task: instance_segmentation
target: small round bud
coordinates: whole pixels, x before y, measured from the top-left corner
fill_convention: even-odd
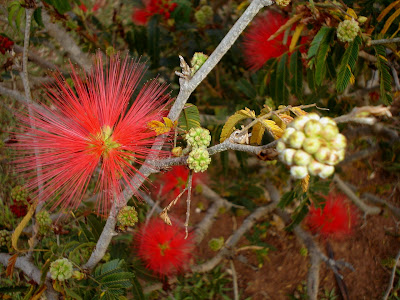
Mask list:
[[[193,149],[203,147],[208,147],[210,144],[211,140],[211,136],[209,130],[199,127],[195,127],[197,128],[191,128],[187,134],[185,136],[188,145],[192,147]]]
[[[138,215],[134,207],[130,206],[124,206],[119,212],[117,216],[117,220],[121,229],[125,229],[127,227],[133,227],[138,221]]]
[[[334,173],[335,169],[333,166],[329,166],[325,165],[324,166],[319,174],[319,178],[320,177],[323,179],[325,179],[330,176]]]
[[[303,130],[307,137],[313,137],[318,136],[322,129],[322,127],[319,121],[312,119],[305,124],[305,125]]]
[[[308,174],[307,168],[304,166],[292,166],[290,170],[291,176],[297,179],[301,179],[305,178]]]
[[[291,148],[300,149],[304,140],[305,140],[305,136],[303,132],[299,131],[297,131],[292,134],[291,134],[289,138],[288,143],[289,144]]]
[[[285,7],[289,5],[290,1],[291,0],[278,0],[274,1],[277,2],[275,3],[282,7]]]
[[[276,148],[277,152],[279,153],[284,152],[282,151],[286,149],[285,143],[282,141],[278,141]]]
[[[36,215],[36,220],[39,226],[39,232],[41,235],[45,235],[48,233],[49,233],[52,223],[49,212],[45,210],[41,210],[43,211],[39,211]]]
[[[310,154],[312,154],[316,153],[319,149],[321,145],[319,138],[306,138],[303,142],[302,146],[305,151]]]
[[[50,272],[52,279],[60,281],[63,281],[68,279],[72,277],[73,271],[73,266],[71,262],[67,259],[65,258],[61,258],[63,259],[58,259],[54,261],[50,264]]]
[[[211,159],[207,150],[208,149],[202,148],[196,148],[189,153],[189,156],[187,160],[188,165],[190,169],[194,170],[194,172],[204,172],[208,167],[211,161]]]
[[[176,147],[171,150],[173,151],[171,151],[174,156],[178,157],[182,156],[183,149],[181,148],[183,147]]]
[[[290,149],[285,149],[279,156],[281,160],[282,161],[286,164],[288,165],[292,165],[294,156],[296,152],[296,150],[292,149],[288,148]]]
[[[322,163],[326,163],[328,161],[331,154],[331,150],[329,148],[325,147],[321,147],[314,155],[314,156],[318,161]]]
[[[339,23],[337,30],[337,36],[340,41],[345,42],[352,42],[357,35],[360,29],[357,21],[353,19],[349,20],[345,20]]]
[[[6,230],[0,230],[0,248],[3,247],[10,247],[11,243],[11,232],[10,232]]]
[[[309,115],[305,115],[295,118],[289,125],[297,130],[302,131],[306,122],[310,120],[308,116]]]
[[[300,166],[304,166],[308,165],[311,160],[311,156],[309,154],[302,150],[297,150],[293,158],[294,165],[295,164]]]
[[[72,277],[78,280],[81,280],[85,278],[85,274],[81,272],[77,271],[73,271],[73,273]]]
[[[324,126],[321,132],[321,136],[326,140],[329,141],[336,137],[339,132],[338,128],[336,125],[326,124],[328,125]]]
[[[307,117],[311,120],[315,120],[318,121],[320,120],[320,116],[316,113],[309,113],[308,115],[307,113]]]
[[[28,191],[22,186],[15,186],[11,191],[11,198],[16,202],[22,204],[27,204],[28,195]]]
[[[318,162],[314,160],[308,164],[308,170],[311,175],[316,176],[320,174],[320,173],[323,169],[325,165]]]
[[[347,144],[346,137],[342,134],[339,133],[331,140],[332,148],[336,150],[341,150],[345,149]]]
[[[217,251],[221,249],[224,245],[224,237],[220,237],[218,238],[214,238],[210,240],[208,244],[210,249],[213,251]]]
[[[336,123],[332,118],[328,117],[324,117],[320,119],[320,121],[321,125],[326,126],[328,124],[335,125],[336,127]]]
[[[332,150],[334,151],[331,151],[330,155],[327,161],[326,162],[327,164],[332,166],[335,165],[340,162],[339,152]]]
[[[365,23],[366,22],[368,18],[364,16],[359,16],[361,17],[358,17],[357,21],[361,24]]]
[[[207,5],[203,5],[198,11],[196,11],[194,16],[197,24],[200,27],[204,27],[208,24],[212,22],[214,12],[211,6]]]
[[[191,75],[193,76],[200,68],[205,62],[208,58],[208,56],[201,52],[196,52],[193,57],[191,61],[192,68],[192,72]]]
[[[287,143],[290,136],[290,135],[296,131],[297,130],[291,127],[287,127],[284,132],[281,138],[281,140],[285,143]]]

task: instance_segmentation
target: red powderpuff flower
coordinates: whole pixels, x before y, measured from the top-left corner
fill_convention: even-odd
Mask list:
[[[310,209],[305,221],[313,233],[319,233],[326,238],[332,237],[333,238],[342,238],[352,233],[355,225],[356,225],[358,217],[355,208],[346,201],[346,196],[342,195],[329,195],[326,200],[324,208],[312,206]]]
[[[170,14],[174,11],[178,4],[170,0],[143,0],[144,8],[135,8],[133,12],[132,17],[133,22],[137,25],[146,25],[149,19],[154,15],[158,14],[163,15],[166,20],[170,18]]]
[[[18,218],[25,216],[27,212],[27,207],[26,205],[22,205],[12,204],[14,205],[10,205],[10,211]]]
[[[162,196],[172,193],[171,194],[175,199],[182,191],[186,186],[189,174],[189,169],[185,166],[173,166],[171,170],[163,174],[158,178],[157,191],[161,192]],[[193,173],[192,182],[194,186],[200,181],[204,181],[206,178],[206,173]]]
[[[71,209],[79,206],[93,174],[96,178],[95,193],[99,193],[98,210],[107,213],[111,205],[113,199],[119,199],[123,189],[128,187],[135,190],[141,186],[135,183],[130,183],[130,179],[138,173],[137,163],[141,164],[146,155],[156,156],[168,153],[151,149],[156,134],[146,126],[151,120],[161,120],[165,113],[165,105],[169,97],[164,94],[166,86],[160,85],[154,80],[149,82],[139,91],[133,104],[129,106],[130,100],[145,72],[145,64],[127,58],[121,59],[118,54],[109,58],[109,66],[103,70],[102,55],[98,53],[92,70],[89,75],[79,76],[72,66],[72,88],[61,74],[54,74],[55,85],[47,91],[50,107],[43,103],[41,107],[30,106],[34,116],[30,119],[29,114],[19,115],[21,131],[26,131],[17,137],[18,143],[12,145],[17,155],[15,162],[17,171],[24,173],[28,182],[27,188],[37,194],[37,187],[42,186],[43,196],[40,201],[46,202],[54,200],[52,208],[58,207]],[[36,174],[37,164],[42,168],[41,177]]]
[[[168,225],[160,219],[151,219],[147,226],[142,226],[137,234],[135,238],[139,257],[146,263],[146,267],[161,276],[167,276],[181,272],[188,263],[190,259],[194,244],[191,235],[185,240],[185,232],[183,228],[180,228],[175,225]]]

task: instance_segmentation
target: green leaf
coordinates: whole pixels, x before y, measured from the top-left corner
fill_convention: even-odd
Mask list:
[[[343,92],[346,88],[350,81],[354,77],[353,73],[358,57],[359,48],[361,44],[361,37],[356,36],[353,42],[349,43],[348,47],[345,52],[343,56],[339,67],[339,71],[337,79],[336,86],[338,92]]]
[[[288,55],[286,52],[280,59],[277,66],[276,88],[276,97],[278,98],[274,99],[274,100],[281,104],[287,105],[288,101],[289,95],[288,89],[286,85],[288,76],[288,70],[287,63]]]
[[[160,56],[160,49],[159,44],[160,36],[159,17],[158,15],[154,15],[150,20],[147,27],[148,33],[148,41],[147,39],[148,45],[148,54],[150,55],[152,63],[152,68],[155,68],[159,66]]]
[[[321,43],[325,35],[334,30],[334,28],[326,27],[322,27],[318,32],[311,43],[310,47],[308,52],[307,59],[309,59],[315,56],[317,53]]]
[[[72,9],[72,8],[68,0],[43,0],[47,3],[53,6],[60,14],[64,14]]]
[[[134,298],[135,299],[140,300],[144,299],[143,300],[146,298],[144,296],[142,287],[136,277],[137,276],[133,276],[133,279],[132,277],[131,282],[133,287],[132,290]]]
[[[248,97],[248,98],[253,99],[257,96],[257,93],[252,84],[247,80],[243,78],[241,78],[236,84],[237,88]]]
[[[301,59],[300,51],[296,51],[291,55],[290,60],[290,72],[292,76],[290,82],[290,86],[292,94],[296,96],[300,101],[303,97],[303,67]]]
[[[192,5],[191,1],[185,0],[177,0],[173,1],[178,5],[172,13],[171,16],[178,24],[186,23],[190,22],[190,20],[192,9]]]
[[[21,20],[24,15],[25,11],[25,9],[21,7],[16,16],[15,22],[17,30],[18,29],[19,29],[21,24]]]
[[[81,300],[82,300],[82,297],[80,296],[71,289],[69,288],[65,285],[64,288],[65,293],[66,291],[67,296],[71,297],[72,299]]]
[[[192,128],[200,127],[200,115],[197,106],[194,105],[189,103],[190,104],[185,104],[185,106],[181,113],[179,118],[178,121],[178,126],[182,129],[187,131],[191,129]]]
[[[392,87],[392,78],[386,55],[385,46],[381,45],[374,46],[377,60],[376,64],[379,72],[380,86],[380,98],[385,105],[390,105],[392,102],[392,93],[391,95]]]
[[[307,82],[309,86],[310,89],[314,91],[316,90],[315,79],[314,73],[311,69],[307,69]]]
[[[8,7],[8,21],[11,27],[12,25],[13,27],[13,21],[12,23],[15,14],[18,11],[22,8],[19,2],[17,1],[13,1]]]
[[[34,19],[36,22],[40,27],[44,27],[44,24],[42,18],[42,8],[40,7],[36,9],[33,14]]]
[[[88,224],[91,228],[92,229],[91,231],[95,240],[97,240],[99,239],[103,229],[105,225],[105,221],[101,221],[101,219],[95,218],[97,217],[93,215],[89,215],[87,219]]]
[[[288,226],[286,228],[287,231],[292,231],[296,225],[300,224],[301,222],[307,214],[308,212],[308,204],[309,202],[305,197],[298,208],[297,206],[295,213],[292,216],[292,223]]]
[[[284,208],[288,205],[294,200],[296,196],[296,192],[293,190],[294,191],[285,192],[287,193],[283,194],[277,206],[282,209]]]
[[[333,40],[334,36],[334,32],[333,30],[329,30],[324,36],[319,46],[318,51],[315,57],[316,62],[315,75],[315,81],[318,86],[320,86],[321,85],[326,73],[326,61],[331,48],[331,44]]]

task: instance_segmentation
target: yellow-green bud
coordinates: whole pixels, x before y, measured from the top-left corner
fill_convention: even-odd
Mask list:
[[[352,42],[357,35],[360,29],[357,21],[353,19],[349,20],[345,20],[339,23],[337,30],[337,36],[340,41],[345,42]]]
[[[290,169],[291,176],[295,178],[296,179],[301,179],[305,178],[308,174],[307,167],[303,166],[292,166]]]
[[[204,172],[208,167],[211,161],[211,159],[207,150],[208,149],[202,148],[196,148],[190,152],[187,161],[189,168],[193,170],[195,172]]]
[[[286,7],[288,4],[289,6],[290,0],[278,0],[274,1],[277,2],[275,3],[282,7]]]
[[[305,151],[310,154],[312,154],[316,153],[319,149],[321,145],[319,138],[306,138],[303,142],[302,146]]]
[[[191,128],[187,134],[185,136],[188,145],[192,147],[193,149],[203,147],[208,147],[210,144],[211,140],[211,136],[209,130],[199,127],[195,127],[197,128]]]
[[[319,135],[322,129],[322,127],[319,121],[312,119],[310,119],[304,126],[304,133],[305,133],[307,137],[314,137]]]
[[[289,144],[291,148],[298,149],[300,149],[302,145],[304,140],[305,140],[305,136],[303,132],[301,131],[295,131],[295,132],[291,134],[289,138],[288,143]]]
[[[196,52],[193,57],[191,61],[192,68],[192,72],[191,74],[192,76],[198,71],[208,58],[208,56],[201,52]]]
[[[171,151],[174,156],[178,157],[182,156],[183,149],[181,148],[183,147],[176,147],[171,150],[173,151]]]
[[[67,259],[65,258],[61,258],[63,259],[58,259],[50,264],[50,273],[51,277],[55,280],[62,281],[66,280],[72,277],[73,270],[73,266],[71,262]]]
[[[211,250],[216,251],[220,250],[223,247],[224,243],[224,237],[220,237],[218,238],[214,238],[210,240],[208,244]]]
[[[308,165],[311,160],[311,156],[309,154],[302,150],[297,150],[293,158],[293,160],[295,164],[300,166],[304,166]]]
[[[117,220],[121,229],[124,229],[129,226],[129,227],[133,227],[138,221],[138,215],[134,207],[130,206],[124,206],[119,212],[117,216]]]

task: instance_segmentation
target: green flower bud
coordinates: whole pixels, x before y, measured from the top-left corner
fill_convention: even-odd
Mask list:
[[[334,173],[335,169],[333,166],[329,166],[325,165],[324,166],[320,173],[319,172],[319,177],[322,177],[320,178],[325,179],[330,176]]]
[[[28,191],[22,186],[15,186],[11,191],[11,197],[14,201],[19,202],[22,204],[27,204],[28,195]]]
[[[288,143],[289,144],[291,148],[300,149],[302,146],[304,139],[305,141],[305,136],[303,132],[301,131],[297,131],[292,134],[291,134],[289,138]]]
[[[290,169],[291,176],[295,178],[296,179],[301,179],[305,178],[308,174],[307,167],[303,166],[292,166]]]
[[[281,160],[282,161],[286,164],[288,165],[292,165],[294,156],[296,152],[296,150],[292,149],[288,148],[290,149],[285,149],[279,156]]]
[[[287,143],[290,136],[290,135],[296,131],[297,130],[291,127],[287,127],[282,136],[281,139],[284,143]]]
[[[305,115],[295,118],[289,125],[297,130],[302,131],[304,127],[305,123],[306,123],[310,120],[308,116],[309,115]]]
[[[10,232],[6,230],[0,230],[0,247],[10,247],[11,245],[11,232]]]
[[[358,17],[357,21],[361,24],[365,23],[366,22],[368,18],[364,16],[359,16],[361,17]]]
[[[204,172],[208,167],[211,161],[211,159],[207,150],[208,149],[202,148],[196,148],[189,153],[189,156],[187,160],[188,165],[190,169],[194,170],[194,172]]]
[[[312,154],[316,153],[319,149],[321,145],[319,138],[306,138],[303,142],[302,146],[305,151],[310,154]]]
[[[353,19],[349,20],[345,20],[339,23],[337,30],[337,36],[340,41],[345,42],[352,42],[357,35],[360,29],[357,21]]]
[[[200,27],[204,27],[208,24],[212,22],[214,13],[212,7],[208,5],[204,5],[197,11],[196,11],[194,16],[197,24]]]
[[[304,125],[304,129],[303,130],[307,137],[314,137],[319,135],[322,129],[322,127],[319,121],[312,119],[311,119]]]
[[[293,162],[297,165],[301,166],[305,166],[308,165],[311,160],[311,155],[302,150],[297,150],[295,153],[293,158]]]
[[[121,229],[124,229],[129,226],[129,227],[133,227],[138,221],[138,215],[134,207],[130,206],[124,206],[119,212],[117,216],[117,220]]]
[[[211,139],[210,131],[204,128],[198,127],[196,128],[191,128],[187,134],[185,136],[188,145],[192,147],[193,149],[203,147],[207,147],[210,145]]]
[[[193,57],[191,61],[192,68],[192,72],[191,74],[192,76],[198,71],[208,58],[208,56],[201,52],[196,52]]]
[[[318,161],[322,163],[326,163],[328,161],[331,154],[331,150],[329,148],[325,147],[321,147],[314,155],[314,156]]]
[[[339,132],[337,127],[336,125],[326,124],[328,125],[324,126],[321,132],[321,136],[326,140],[329,141],[335,138]]]
[[[183,147],[176,147],[171,150],[173,151],[171,151],[174,156],[178,157],[182,156],[183,149],[181,148]]]
[[[278,141],[276,148],[277,152],[280,153],[287,148],[286,147],[286,146],[284,142],[282,141]]]
[[[218,238],[214,238],[210,240],[208,244],[210,249],[214,251],[217,251],[221,249],[224,245],[224,237],[220,237]]]
[[[52,262],[50,266],[50,272],[52,279],[60,281],[63,281],[68,279],[72,277],[73,271],[73,266],[71,262],[67,259],[66,258],[62,258]]]
[[[81,272],[77,271],[73,271],[73,275],[72,277],[78,280],[81,280],[85,278],[85,274]]]
[[[331,141],[332,148],[336,150],[344,150],[346,148],[347,142],[346,137],[340,133],[336,135]]]
[[[49,212],[45,210],[42,210],[36,214],[36,220],[39,226],[39,232],[41,235],[45,235],[48,233],[49,233],[52,223]]]

